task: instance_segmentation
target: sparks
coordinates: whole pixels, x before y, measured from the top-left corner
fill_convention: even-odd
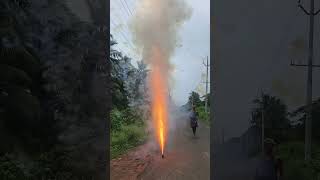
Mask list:
[[[161,55],[160,51],[157,49],[152,53],[154,53],[153,58],[155,58],[153,61],[151,75],[151,81],[152,103],[152,114],[153,118],[154,126],[156,130],[156,136],[159,142],[159,143],[160,148],[162,156],[164,154],[165,142],[166,138],[167,122],[167,99],[168,95],[167,88],[167,80],[166,78],[167,76],[164,69],[161,68],[165,67],[160,63],[158,62],[162,62],[161,59]]]

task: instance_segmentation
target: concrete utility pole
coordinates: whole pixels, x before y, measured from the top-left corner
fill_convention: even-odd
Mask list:
[[[262,131],[262,154],[264,154],[264,143],[265,135],[264,120],[264,106],[262,109],[262,127],[261,125]]]
[[[262,102],[261,111],[261,151],[263,155],[264,153],[264,148],[265,132],[265,110],[266,106],[265,108],[264,95],[265,95],[263,91],[261,89],[261,104]]]
[[[205,101],[205,111],[207,114],[208,110],[208,106],[207,108],[208,100],[208,96],[207,98],[208,94],[208,90],[209,80],[208,78],[209,74],[209,68],[210,66],[208,60],[209,62],[208,57],[207,55],[206,64],[204,61],[203,63],[206,68],[206,81],[204,82],[206,85]]]
[[[222,132],[222,144],[224,144],[225,140],[225,132],[223,127]]]
[[[294,66],[306,66],[308,67],[307,78],[307,83],[306,104],[306,110],[305,131],[305,160],[310,160],[311,158],[311,153],[312,133],[312,73],[313,67],[320,67],[316,65],[313,65],[313,50],[314,22],[314,16],[318,14],[320,11],[315,12],[314,7],[314,0],[310,0],[310,10],[309,12],[305,9],[301,3],[301,0],[298,0],[298,7],[302,9],[306,15],[307,14],[309,17],[309,44],[308,59],[308,63],[307,65],[301,64],[294,64],[291,60],[291,65]]]

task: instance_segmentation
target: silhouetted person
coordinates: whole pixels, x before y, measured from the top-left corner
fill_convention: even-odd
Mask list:
[[[257,167],[255,176],[255,180],[280,180],[280,178],[282,175],[282,162],[280,159],[276,160],[275,159],[274,154],[275,142],[271,139],[266,139],[264,143],[264,154],[262,158],[259,162]]]
[[[198,127],[198,123],[197,114],[194,106],[193,105],[190,119],[190,124],[193,131],[194,137],[196,133],[196,128]]]

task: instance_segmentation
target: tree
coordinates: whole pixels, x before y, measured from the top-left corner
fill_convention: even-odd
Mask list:
[[[126,109],[124,108],[128,107],[129,102],[128,98],[129,94],[126,88],[126,83],[125,81],[127,78],[125,74],[125,62],[127,61],[128,57],[123,57],[121,52],[117,51],[112,47],[118,43],[116,41],[111,34],[110,35],[110,62],[112,66],[111,67],[111,86],[112,106],[115,108],[122,109]]]
[[[210,93],[207,94],[203,96],[204,101],[207,100],[207,101],[208,105],[207,103],[208,107],[210,107]]]
[[[278,98],[264,93],[262,93],[261,96],[253,100],[254,107],[252,111],[252,117],[251,124],[254,126],[261,127],[262,113],[263,112],[264,117],[265,137],[273,138],[277,140],[282,140],[284,137],[284,131],[288,129],[290,125],[289,121],[287,117],[288,114],[286,105]]]
[[[121,52],[120,52],[112,47],[117,44],[117,43],[112,34],[110,34],[110,59],[113,66],[117,64],[118,60],[122,58],[122,56]]]
[[[10,80],[10,85],[14,84],[22,87],[12,89],[9,94],[4,88],[0,89],[0,102],[10,94],[14,100],[8,100],[11,104],[5,103],[6,106],[10,105],[10,110],[15,116],[24,121],[31,119],[37,123],[27,123],[28,125],[37,124],[37,128],[29,129],[32,133],[27,134],[34,136],[33,129],[45,133],[54,128],[47,121],[54,120],[59,129],[58,139],[58,143],[54,144],[55,148],[63,142],[63,148],[67,149],[71,159],[68,163],[72,166],[70,171],[76,180],[80,176],[98,179],[106,179],[105,169],[107,153],[106,124],[111,101],[109,91],[110,84],[109,72],[111,63],[106,60],[108,37],[106,33],[105,20],[107,16],[106,1],[97,1],[91,0],[87,1],[91,14],[92,23],[81,21],[66,5],[65,1],[32,1],[27,8],[20,8],[21,4],[30,0],[2,0],[0,6],[7,13],[12,17],[13,21],[9,21],[1,14],[0,23],[1,35],[7,34],[2,29],[10,30],[9,34],[1,38],[0,46],[10,47],[23,47],[28,50],[33,49],[32,58],[26,53],[13,61],[7,61],[16,64],[0,63],[10,67],[5,67],[6,71],[1,71],[1,82]],[[36,107],[39,107],[37,101],[40,101],[40,114],[41,118],[38,123]],[[2,120],[3,108],[0,106],[0,119]],[[41,134],[43,139],[48,140],[47,134]],[[17,28],[8,28],[10,22]],[[35,156],[23,158],[32,161]],[[40,60],[40,66],[35,64],[36,60]],[[42,147],[44,143],[34,142],[38,145]],[[42,75],[34,73],[41,70]],[[21,127],[27,129],[24,124],[20,124]],[[24,148],[15,148],[22,152]],[[0,61],[7,60],[1,56]]]
[[[3,39],[8,39],[0,44],[0,126],[1,136],[9,138],[4,138],[6,142],[7,148],[0,147],[0,152],[13,152],[16,150],[8,148],[16,145],[23,146],[23,151],[29,154],[43,151],[41,150],[51,148],[56,139],[57,135],[53,118],[49,118],[49,115],[46,116],[47,107],[43,102],[43,88],[41,85],[41,73],[42,75],[41,63],[39,59],[36,55],[31,47],[26,47],[24,42],[27,32],[20,32],[16,22],[20,20],[8,12],[2,14],[0,21],[0,30],[3,36]],[[9,6],[14,7],[22,5],[23,1],[16,1],[6,4]],[[8,140],[13,137],[17,140]],[[37,145],[41,143],[41,148]]]
[[[147,65],[142,61],[138,61],[138,70],[137,68],[134,84],[134,90],[135,94],[133,96],[135,100],[144,99],[144,94],[146,94],[147,87],[146,84],[146,80],[149,70],[147,69]]]
[[[112,89],[113,105],[119,109],[123,109],[128,105],[136,107],[141,106],[146,103],[146,99],[148,98],[147,91],[146,81],[149,70],[147,69],[147,65],[142,61],[137,61],[138,68],[134,67],[131,63],[131,58],[127,56],[123,56],[121,52],[113,48],[115,44],[116,46],[117,42],[110,34],[110,58],[112,66],[111,69]]]
[[[315,140],[319,142],[320,142],[320,123],[318,120],[320,117],[320,98],[314,101],[313,100],[312,111],[312,116],[314,120],[313,119],[312,130],[312,135]],[[291,113],[290,114],[291,117],[296,119],[297,120],[293,121],[293,126],[299,130],[299,132],[298,130],[300,136],[304,136],[304,131],[306,115],[306,106],[301,106]]]
[[[196,92],[193,91],[193,93],[192,91],[188,99],[188,103],[189,105],[193,105],[198,106],[203,104],[203,103],[200,98],[200,95]]]

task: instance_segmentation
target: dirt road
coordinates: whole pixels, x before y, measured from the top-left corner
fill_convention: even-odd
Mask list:
[[[174,121],[171,121],[171,129],[168,136],[164,154],[166,156],[162,160],[158,144],[151,140],[145,144],[131,150],[127,153],[118,158],[111,161],[111,180],[137,180],[135,179],[144,180],[210,180],[210,128],[199,121],[199,126],[197,129],[196,136],[193,135],[189,120],[188,116],[179,116],[181,117],[176,117]]]
[[[138,179],[143,180],[210,180],[210,128],[200,123],[195,137],[193,136],[192,131],[187,121],[183,122],[174,131],[170,132],[169,141],[165,151],[165,157],[166,158],[162,159],[160,153],[156,151],[152,154],[152,161],[143,172],[138,177]]]
[[[235,143],[229,142],[222,145],[216,145],[214,150],[213,161],[214,166],[213,179],[220,180],[253,180],[258,160],[257,158],[249,158],[241,151],[241,147],[239,143]]]

